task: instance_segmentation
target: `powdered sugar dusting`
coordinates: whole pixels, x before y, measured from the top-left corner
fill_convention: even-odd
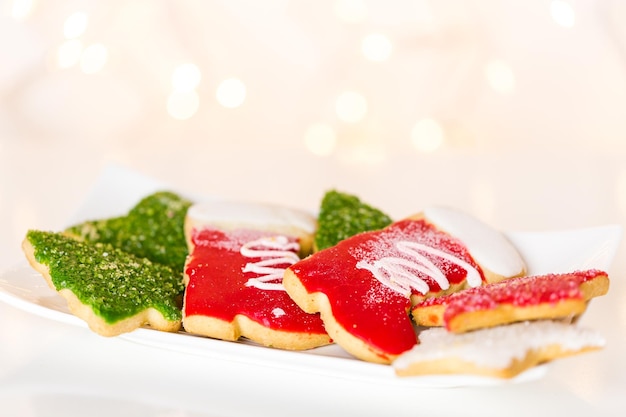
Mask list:
[[[469,285],[475,287],[482,284],[482,275],[474,266],[462,258],[466,253],[461,243],[429,226],[422,222],[413,221],[394,224],[376,235],[376,239],[367,240],[361,245],[351,249],[351,255],[357,260],[356,267],[370,271],[375,278],[388,287],[407,297],[414,291],[424,294],[430,291],[434,283],[436,288],[446,290],[450,284],[448,277],[453,265],[464,270]]]
[[[589,348],[600,348],[604,346],[605,340],[600,334],[592,330],[580,328],[576,326],[564,323],[546,320],[530,322],[524,322],[501,326],[460,334],[449,333],[444,328],[435,328],[423,331],[419,336],[420,344],[399,356],[393,364],[396,369],[405,369],[412,364],[450,358],[456,358],[473,363],[478,366],[494,369],[502,369],[508,367],[514,359],[523,359],[529,351],[537,350],[553,345],[558,345],[564,350],[573,353]]]
[[[394,300],[394,292],[386,287],[377,287],[371,286],[365,296],[364,301],[369,305],[385,305]]]

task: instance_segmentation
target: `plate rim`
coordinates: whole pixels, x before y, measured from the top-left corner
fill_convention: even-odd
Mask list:
[[[211,360],[230,361],[236,363],[298,372],[336,380],[357,381],[384,385],[388,387],[415,387],[439,389],[444,388],[498,386],[533,381],[543,378],[547,372],[548,364],[541,365],[527,370],[513,378],[507,379],[467,374],[410,376],[406,377],[396,376],[393,366],[368,362],[352,357],[338,345],[329,345],[302,351],[292,351],[265,347],[246,340],[227,341],[181,332],[168,333],[144,327],[116,336],[123,341],[155,349],[202,357]],[[0,272],[0,301],[8,305],[35,316],[84,329],[90,331],[86,322],[68,311],[63,311],[33,302],[6,289],[7,278],[14,274],[31,274],[35,278],[38,274],[25,259]],[[43,289],[52,297],[57,297],[59,302],[66,302],[63,298],[46,285],[41,277],[42,285],[38,286],[39,291]],[[335,349],[337,354],[325,354],[324,350]],[[193,341],[186,346],[183,337]]]

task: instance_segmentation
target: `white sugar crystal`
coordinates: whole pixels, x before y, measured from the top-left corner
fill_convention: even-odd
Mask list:
[[[423,331],[419,337],[420,343],[394,360],[393,366],[398,369],[406,369],[410,364],[450,358],[458,358],[475,364],[482,367],[495,368],[506,368],[514,358],[522,359],[526,355],[527,351],[553,345],[559,345],[565,350],[574,352],[587,348],[598,348],[604,346],[605,342],[602,336],[593,330],[583,329],[573,325],[546,320],[530,322],[524,322],[473,331],[468,333],[456,334],[449,332],[443,328],[435,328]]]

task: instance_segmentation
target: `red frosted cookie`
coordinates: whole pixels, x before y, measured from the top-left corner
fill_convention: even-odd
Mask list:
[[[235,340],[244,337],[266,346],[295,350],[320,346],[331,342],[319,315],[306,313],[293,302],[282,286],[282,278],[285,268],[300,260],[300,254],[308,254],[311,250],[315,219],[305,213],[280,207],[254,204],[227,202],[214,202],[194,205],[188,210],[185,229],[190,251],[185,267],[185,291],[183,311],[183,326],[187,332],[227,340]]]
[[[588,270],[562,274],[553,274],[519,277],[501,282],[489,284],[482,287],[472,288],[451,295],[428,299],[412,308],[413,319],[418,325],[429,326],[444,326],[450,331],[458,333],[518,321],[547,318],[553,319],[577,316],[585,311],[588,299],[607,293],[609,285],[609,279],[605,272],[597,270]]]
[[[356,357],[372,362],[389,363],[396,357],[413,346],[417,341],[409,313],[412,297],[419,299],[444,292],[455,291],[468,285],[474,287],[482,285],[487,276],[498,279],[523,273],[525,265],[515,250],[503,236],[472,217],[447,209],[430,210],[447,229],[454,230],[460,235],[470,236],[469,241],[486,264],[479,263],[465,242],[441,229],[430,220],[429,211],[394,223],[382,230],[358,234],[345,240],[334,246],[318,252],[288,268],[285,273],[283,283],[288,293],[302,309],[310,313],[320,312],[326,328],[333,340]],[[514,260],[511,265],[501,262],[501,258]],[[495,248],[491,254],[487,247]]]

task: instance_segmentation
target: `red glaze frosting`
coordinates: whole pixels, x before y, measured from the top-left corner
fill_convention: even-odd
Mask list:
[[[427,299],[413,307],[417,308],[441,305],[445,306],[443,317],[444,324],[448,327],[450,322],[456,317],[464,313],[493,310],[504,304],[522,308],[547,303],[554,304],[564,300],[580,300],[584,298],[580,285],[599,276],[606,276],[605,272],[597,270],[587,270],[561,274],[549,274],[514,278],[480,287],[472,288],[456,293],[445,296]]]
[[[323,324],[318,314],[307,314],[296,305],[284,290],[267,290],[245,285],[248,279],[258,277],[256,272],[242,272],[246,264],[265,259],[245,257],[239,252],[242,246],[259,238],[275,236],[268,232],[247,230],[232,231],[227,233],[213,229],[194,230],[192,236],[193,250],[187,263],[185,271],[189,279],[185,294],[185,316],[201,315],[213,317],[226,321],[233,321],[236,315],[243,315],[260,324],[274,330],[315,334],[326,334]],[[286,268],[289,264],[274,266]],[[295,238],[289,237],[289,241],[295,242]]]
[[[300,261],[289,268],[297,277],[308,293],[320,292],[328,297],[335,320],[349,333],[381,351],[395,356],[411,348],[417,341],[413,326],[408,313],[411,306],[410,298],[394,290],[377,280],[369,270],[357,267],[360,261],[374,261],[386,256],[395,256],[405,259],[410,259],[407,255],[399,252],[395,245],[401,241],[417,242],[440,249],[469,263],[482,273],[461,242],[437,229],[423,220],[406,219],[393,224],[382,230],[358,234]],[[453,263],[432,255],[426,255],[442,271],[451,284],[460,284],[466,279],[467,271]],[[414,271],[421,278],[428,282],[431,290],[437,292],[441,289],[430,277]]]

